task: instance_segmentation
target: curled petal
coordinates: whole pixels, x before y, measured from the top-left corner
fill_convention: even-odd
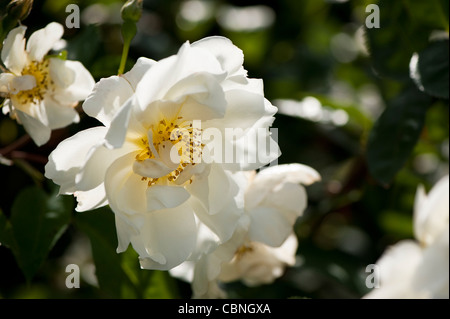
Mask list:
[[[41,61],[44,57],[53,47],[61,38],[64,32],[64,28],[60,23],[52,22],[42,29],[35,31],[30,37],[27,42],[26,49],[28,53],[31,60],[37,61]]]
[[[169,208],[174,208],[182,204],[189,199],[190,195],[184,187],[170,186],[158,185],[154,185],[148,188],[146,193],[147,199],[147,206],[146,210],[149,211],[159,210]]]
[[[102,122],[105,126],[109,127],[112,120],[116,114],[116,113],[122,106],[132,95],[133,91],[128,81],[121,77],[115,76],[101,79],[98,83],[95,84],[92,92],[86,99],[83,104],[83,109],[88,115],[97,119]]]
[[[75,196],[77,200],[77,204],[76,211],[81,212],[87,211],[99,208],[104,206],[108,204],[103,183],[93,189],[88,191],[78,191],[74,192],[74,196]]]
[[[21,74],[21,72],[28,62],[28,58],[27,54],[25,50],[25,42],[24,35],[27,28],[23,26],[18,26],[20,27],[15,28],[9,32],[4,42],[3,47],[1,53],[1,57],[4,64],[9,70],[17,75]]]
[[[141,233],[139,239],[145,247],[145,252],[137,250],[140,256],[141,267],[148,269],[168,270],[180,264],[186,260],[195,249],[196,235],[196,225],[192,209],[186,204],[174,208],[166,209],[150,213],[146,216],[143,228],[146,231]],[[133,247],[137,247],[133,242]]]
[[[146,72],[137,86],[136,91],[139,100],[139,104],[142,108],[146,108],[149,104],[157,100],[164,100],[166,95],[172,87],[185,78],[193,74],[203,72],[223,77],[224,72],[216,58],[207,51],[197,48],[193,48],[186,42],[180,49],[177,55],[169,57],[160,61]]]
[[[65,66],[74,73],[74,77],[72,82],[61,94],[67,100],[75,102],[85,100],[94,88],[95,82],[92,76],[88,70],[78,61],[65,61]],[[59,100],[61,101],[61,97]]]
[[[182,106],[179,111],[179,116],[188,119],[201,120],[203,121],[215,118],[222,118],[225,113],[227,105],[222,88],[215,77],[208,73],[204,72],[202,73],[195,73],[186,77],[173,86],[166,94],[165,99],[173,101],[182,101]]]
[[[130,85],[134,92],[136,89],[137,85],[142,78],[145,73],[154,65],[158,62],[155,61],[144,57],[140,57],[132,68],[131,70],[122,75],[122,77],[128,81]]]
[[[90,149],[95,146],[98,140],[102,139],[106,132],[106,128],[102,127],[96,127],[79,132],[71,137],[61,142],[49,156],[49,160],[45,167],[45,177],[53,180],[56,184],[60,185],[60,194],[71,194],[76,191],[75,182],[75,177],[81,168]]]
[[[309,185],[321,179],[319,173],[312,168],[308,166],[296,163],[294,164],[287,164],[274,166],[264,169],[256,175],[246,192],[246,206],[249,208],[255,207],[260,203],[261,203],[268,193],[286,183]]]
[[[228,39],[224,37],[212,36],[200,40],[193,43],[191,47],[200,48],[208,51],[214,55],[221,65],[222,68],[227,72],[229,76],[235,75],[239,71],[244,77],[247,73],[242,70],[242,66],[244,61],[244,56],[242,50],[237,47]]]
[[[128,129],[130,127],[129,123],[132,115],[133,101],[133,97],[130,97],[120,108],[119,106],[110,123],[110,127],[107,134],[105,138],[105,146],[109,148],[120,148],[123,144],[125,140]],[[92,101],[88,101],[91,105]]]

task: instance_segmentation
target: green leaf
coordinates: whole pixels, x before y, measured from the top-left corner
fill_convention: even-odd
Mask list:
[[[398,171],[402,168],[412,151],[417,142],[424,125],[426,112],[431,102],[431,97],[419,91],[413,86],[402,93],[396,98],[390,102],[385,110],[376,122],[369,135],[367,150],[367,158],[369,170],[371,174],[377,181],[386,186],[390,183]]]
[[[64,197],[49,196],[41,189],[37,187],[31,187],[22,191],[15,199],[12,206],[10,221],[14,243],[11,248],[19,265],[28,281],[30,281],[42,265],[51,249],[63,233],[69,223],[72,209],[72,202],[70,198]]]
[[[441,13],[441,7],[429,3],[433,1],[398,1],[382,0],[379,2],[380,14],[380,28],[365,28],[366,41],[370,54],[373,66],[377,74],[382,77],[388,77],[400,81],[409,81],[409,61],[414,52],[420,51],[427,46],[430,33],[437,27],[432,24],[424,24],[422,11],[435,16]]]
[[[395,210],[384,210],[379,213],[380,224],[387,233],[394,234],[400,238],[414,238],[413,230],[412,215],[406,215],[399,212]]]
[[[431,0],[425,1],[409,0],[405,0],[404,2],[408,9],[408,13],[413,21],[423,26],[432,28],[437,29],[448,30],[448,12],[448,0]]]
[[[63,50],[54,54],[50,54],[45,56],[45,59],[53,58],[57,58],[61,60],[67,60],[67,50]]]
[[[139,263],[138,254],[130,247],[127,251],[122,254],[122,266],[127,275],[135,287],[135,293],[138,293],[135,297],[139,298],[154,299],[167,299],[178,298],[177,288],[174,280],[167,271],[141,269]]]
[[[124,286],[129,288],[132,284],[121,267],[121,259],[120,255],[116,253],[117,241],[117,236],[115,232],[115,227],[114,214],[107,208],[101,208],[94,211],[81,213],[77,214],[75,221],[80,230],[87,234],[91,242],[93,258],[96,268],[96,274],[101,290],[105,293],[106,297],[115,298],[120,298]]]
[[[431,42],[428,47],[419,53],[417,64],[411,64],[411,76],[418,87],[423,91],[433,96],[440,98],[449,99],[449,41],[447,40]]]
[[[0,211],[0,245],[3,245],[7,247],[12,247],[10,246],[14,245],[14,240],[12,236],[12,230],[10,222],[8,220],[1,210]]]

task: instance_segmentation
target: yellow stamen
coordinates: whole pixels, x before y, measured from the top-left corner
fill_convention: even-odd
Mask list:
[[[182,116],[177,116],[172,120],[164,119],[160,120],[157,124],[150,127],[153,134],[153,139],[150,145],[147,137],[140,138],[136,142],[140,149],[139,153],[135,156],[136,161],[140,162],[149,159],[153,159],[159,157],[153,151],[159,152],[166,146],[167,140],[178,148],[177,152],[180,157],[180,162],[176,169],[165,176],[158,178],[142,178],[142,181],[146,181],[149,187],[158,183],[163,185],[167,183],[176,181],[184,170],[189,165],[195,165],[194,161],[194,157],[201,156],[203,145],[198,141],[201,137],[201,129],[197,128],[192,128],[192,123],[182,120]],[[190,179],[185,183],[192,183],[192,179]],[[182,142],[182,145],[177,143]]]
[[[21,104],[37,103],[43,100],[48,90],[54,90],[54,83],[50,76],[49,67],[49,59],[44,59],[42,62],[33,61],[27,66],[22,70],[22,75],[30,75],[34,77],[36,81],[36,86],[29,90],[21,91],[11,97],[17,101]]]

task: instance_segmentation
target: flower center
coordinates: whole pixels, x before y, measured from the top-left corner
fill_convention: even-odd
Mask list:
[[[239,260],[246,254],[253,251],[254,249],[254,248],[251,244],[245,244],[239,247],[236,251],[234,257],[235,259]]]
[[[166,175],[158,178],[142,177],[142,181],[147,181],[149,187],[156,184],[167,184],[167,182],[172,182],[178,179],[181,173],[189,166],[195,166],[200,160],[204,144],[201,143],[201,128],[194,127],[192,121],[185,121],[182,117],[178,116],[171,120],[165,119],[160,120],[157,125],[152,125],[150,128],[153,138],[150,145],[148,138],[144,137],[140,139],[139,143],[141,150],[136,156],[136,161],[143,161],[147,159],[152,159],[165,157],[166,159],[170,153],[170,159],[174,164],[178,163],[178,166],[173,171]],[[192,184],[192,178],[186,181]]]
[[[45,95],[47,91],[53,87],[54,83],[49,74],[49,59],[44,59],[42,62],[33,61],[27,66],[22,70],[22,75],[30,75],[34,77],[36,81],[36,85],[33,89],[18,92],[14,97],[22,104],[37,103],[43,100]]]

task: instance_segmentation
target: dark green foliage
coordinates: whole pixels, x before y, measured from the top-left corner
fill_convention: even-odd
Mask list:
[[[72,208],[72,200],[67,197],[56,197],[56,194],[48,195],[41,189],[36,187],[29,187],[18,194],[12,206],[9,222],[4,215],[0,215],[0,230],[1,234],[0,241],[10,248],[13,252],[19,265],[28,281],[31,281],[33,277],[42,265],[50,251],[65,230],[70,220]]]

